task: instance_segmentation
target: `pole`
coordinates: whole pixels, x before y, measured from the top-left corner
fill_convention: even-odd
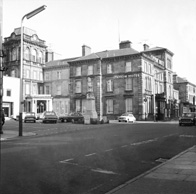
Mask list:
[[[20,87],[19,94],[20,92],[19,103],[19,136],[22,136],[23,134],[23,129],[22,114],[24,105],[23,92],[23,56],[24,52],[23,45],[23,22],[24,18],[30,19],[32,17],[36,15],[47,8],[46,7],[45,5],[42,6],[34,10],[29,13],[24,15],[21,20],[21,45],[20,62]]]
[[[23,134],[23,124],[22,120],[23,104],[23,21],[25,17],[26,16],[24,16],[21,21],[21,45],[20,60],[20,86],[19,95],[20,93],[19,102],[19,136],[22,136]]]

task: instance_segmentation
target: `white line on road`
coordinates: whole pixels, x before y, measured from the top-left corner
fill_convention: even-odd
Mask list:
[[[96,153],[93,153],[85,155],[87,157],[94,155],[96,155]]]
[[[61,163],[67,163],[69,161],[75,160],[72,158],[68,159],[65,160],[59,162]]]
[[[125,145],[121,146],[121,148],[124,148],[128,146],[129,145]]]
[[[104,151],[107,152],[114,150],[112,149],[109,149],[107,150]]]

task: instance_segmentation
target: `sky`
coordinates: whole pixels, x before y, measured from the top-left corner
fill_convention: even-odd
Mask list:
[[[106,0],[16,0],[3,0],[3,37],[8,37],[16,28],[20,27],[22,17],[26,14],[43,5],[47,6],[46,10],[29,19],[24,19],[23,26],[30,28],[36,31],[39,38],[45,40],[48,47],[54,51],[56,59],[61,59],[82,56],[82,45],[89,45],[92,53],[107,50],[119,49],[119,41],[128,40],[132,42],[132,48],[138,51],[143,51],[143,44],[148,44],[150,48],[158,46],[166,48],[174,53],[173,60],[173,71],[177,73],[180,77],[186,78],[190,82],[196,85],[196,0]]]

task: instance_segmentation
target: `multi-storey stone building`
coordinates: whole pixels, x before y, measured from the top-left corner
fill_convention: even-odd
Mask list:
[[[196,97],[196,85],[190,82],[185,78],[180,78],[182,77],[177,76],[177,74],[174,74],[173,79],[174,84],[174,88],[179,91],[180,106],[180,115],[184,112],[196,112],[196,101],[195,103]]]
[[[53,98],[53,109],[59,116],[62,115],[68,114],[70,111],[70,104],[69,87],[69,83],[70,83],[69,79],[70,75],[69,70],[69,65],[67,61],[75,59],[75,58],[70,59],[56,60],[48,62],[43,69],[44,73],[44,82],[45,94],[50,94]]]
[[[86,106],[86,97],[88,90],[88,85],[91,84],[95,98],[98,117],[106,116],[110,119],[115,118],[125,112],[132,112],[138,120],[149,119],[153,119],[156,113],[158,119],[164,119],[171,116],[171,105],[174,101],[173,94],[173,80],[172,61],[173,53],[167,49],[158,47],[150,49],[145,43],[143,52],[139,52],[131,48],[131,41],[124,41],[119,44],[119,49],[115,50],[110,50],[94,53],[90,53],[90,47],[84,45],[82,48],[82,52],[83,56],[74,60],[68,62],[70,65],[70,109],[73,111],[80,111],[85,112]]]
[[[36,113],[41,113],[46,110],[52,110],[52,99],[50,94],[46,95],[44,93],[43,72],[43,68],[45,64],[45,60],[47,52],[46,47],[45,41],[40,39],[34,30],[29,29],[24,27],[24,33],[23,40],[24,48],[23,53],[24,51],[23,66],[23,73],[22,77],[23,81],[23,89],[24,111],[28,112],[32,111]],[[5,73],[7,76],[20,78],[20,64],[21,58],[20,60],[21,44],[21,28],[18,28],[13,31],[10,36],[4,39],[3,48],[6,55],[4,59],[4,66],[8,69]]]

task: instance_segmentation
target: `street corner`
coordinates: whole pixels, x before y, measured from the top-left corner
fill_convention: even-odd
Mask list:
[[[20,137],[18,132],[16,131],[7,130],[3,130],[3,134],[0,135],[0,141],[3,141],[12,139]],[[36,133],[32,132],[23,132],[23,135],[21,137],[33,136],[38,135]]]

